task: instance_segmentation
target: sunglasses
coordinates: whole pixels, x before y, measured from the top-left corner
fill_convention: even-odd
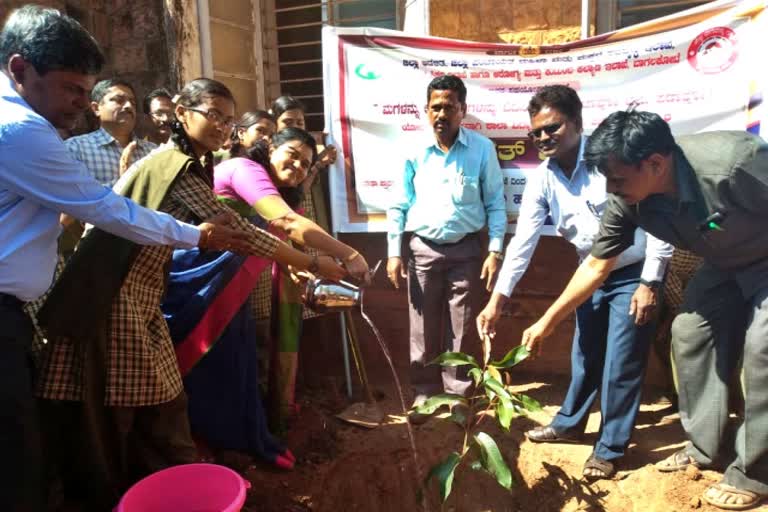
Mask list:
[[[528,137],[533,139],[534,138],[540,138],[542,133],[543,132],[550,136],[552,135],[560,129],[564,123],[554,123],[537,128],[528,132]]]

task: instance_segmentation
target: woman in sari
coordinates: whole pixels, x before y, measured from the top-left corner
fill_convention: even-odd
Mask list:
[[[257,335],[247,299],[259,276],[271,263],[267,258],[253,256],[244,258],[226,253],[220,255],[200,254],[192,249],[175,252],[168,294],[163,307],[176,345],[176,351],[189,401],[189,413],[192,430],[214,450],[234,450],[287,469],[292,468],[295,460],[290,452],[270,434],[260,392]],[[294,211],[300,200],[300,184],[316,157],[315,141],[310,134],[301,129],[289,128],[276,133],[269,147],[262,142],[251,147],[243,157],[236,157],[219,164],[214,170],[214,189],[220,200],[247,218],[296,243],[311,247],[342,260],[353,277],[366,279],[369,266],[358,252],[332,237],[314,223]],[[293,380],[294,375],[282,375],[281,380]]]
[[[49,403],[51,428],[58,424],[58,439],[52,439],[52,446],[63,450],[61,473],[66,488],[90,501],[88,510],[110,510],[123,490],[142,476],[172,465],[193,462],[198,458],[187,417],[187,402],[169,330],[160,307],[166,285],[173,248],[166,246],[139,246],[93,229],[82,241],[52,291],[40,314],[42,326],[47,329],[49,342],[43,355],[39,378],[38,395]],[[247,254],[272,259],[300,269],[314,270],[333,279],[339,279],[347,273],[329,257],[311,258],[250,223],[220,201],[213,194],[211,154],[228,138],[233,125],[234,98],[225,85],[210,79],[196,79],[183,88],[177,103],[172,139],[127,171],[114,186],[116,190],[145,206],[171,214],[179,220],[197,223],[216,216],[230,216],[230,223],[248,236]],[[80,407],[60,406],[66,402]],[[213,244],[200,244],[205,249]]]

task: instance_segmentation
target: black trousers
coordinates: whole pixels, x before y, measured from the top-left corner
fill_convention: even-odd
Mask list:
[[[10,295],[0,294],[0,510],[14,512],[43,511],[46,495],[43,482],[43,466],[38,412],[32,392],[33,371],[30,350],[33,334],[32,322],[22,309],[22,302]]]

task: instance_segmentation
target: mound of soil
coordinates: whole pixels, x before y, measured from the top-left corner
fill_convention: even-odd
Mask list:
[[[513,473],[515,484],[510,492],[501,488],[489,474],[462,467],[457,471],[451,496],[441,505],[435,482],[427,487],[424,496],[427,509],[459,512],[574,511],[578,510],[622,512],[680,511],[697,510],[704,512],[717,511],[699,499],[706,487],[720,480],[714,471],[693,471],[668,474],[659,473],[652,465],[681,447],[684,439],[678,416],[666,400],[650,398],[642,405],[633,442],[614,479],[589,483],[581,478],[582,466],[591,451],[599,425],[599,413],[592,412],[583,444],[535,444],[525,440],[524,431],[536,425],[546,424],[557,410],[565,392],[565,385],[534,382],[519,386],[520,390],[539,400],[545,409],[531,417],[515,419],[509,433],[501,432],[492,421],[484,421],[483,430],[494,436]],[[343,423],[334,416],[347,405],[336,390],[329,392],[316,390],[305,398],[287,439],[298,460],[295,471],[283,472],[259,466],[245,472],[252,484],[245,510],[256,512],[314,511],[323,512],[352,511],[383,512],[424,510],[404,419],[393,388],[379,387],[376,394],[382,398],[378,403],[387,416],[386,423],[372,431]],[[447,419],[439,417],[414,428],[422,479],[430,467],[461,446],[463,430]]]

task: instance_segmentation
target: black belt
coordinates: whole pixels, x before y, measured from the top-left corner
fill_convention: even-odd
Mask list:
[[[23,306],[24,302],[16,297],[8,294],[0,293],[0,305],[20,308]]]
[[[437,245],[442,247],[455,245],[472,239],[480,235],[480,231],[465,234],[462,238],[454,242],[445,242],[443,243],[434,241],[416,234],[414,232],[413,236],[420,238],[423,241],[427,243]]]

